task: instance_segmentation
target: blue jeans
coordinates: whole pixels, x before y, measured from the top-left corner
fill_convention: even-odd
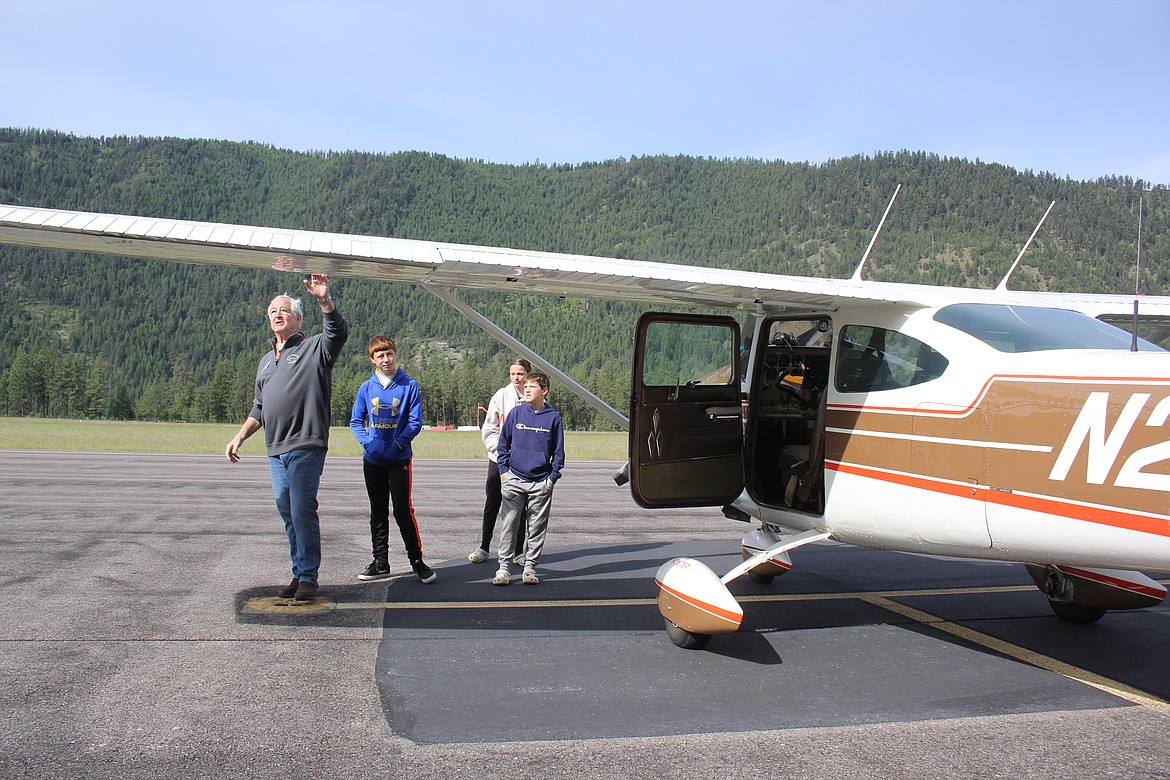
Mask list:
[[[293,576],[300,580],[317,583],[321,554],[317,494],[326,454],[324,447],[295,450],[269,458],[273,491],[277,509],[283,521],[289,544]]]

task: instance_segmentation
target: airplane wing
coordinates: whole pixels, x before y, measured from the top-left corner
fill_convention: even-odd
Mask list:
[[[1135,300],[1137,301],[1139,318],[1143,323],[1166,326],[1170,325],[1170,298],[1165,296],[1084,294],[1071,293],[1037,292],[1024,293],[1020,292],[1015,295],[1034,299],[1043,305],[1074,309],[1110,322],[1125,321],[1132,319]]]
[[[186,262],[372,278],[388,281],[442,287],[631,300],[663,305],[832,311],[842,298],[913,303],[902,290],[869,282],[790,276],[663,263],[447,243],[16,206],[0,204],[0,243]]]
[[[836,310],[845,300],[859,300],[920,306],[949,301],[993,299],[1075,309],[1117,324],[1132,316],[1133,298],[1120,296],[956,289],[920,285],[782,275],[675,264],[426,241],[41,208],[0,204],[0,243],[24,246],[302,273],[315,272],[429,286],[639,301],[657,305],[676,305],[791,312]],[[1141,297],[1142,322],[1170,327],[1170,296]]]

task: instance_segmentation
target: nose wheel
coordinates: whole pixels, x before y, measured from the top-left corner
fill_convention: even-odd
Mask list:
[[[712,634],[702,634],[690,632],[680,627],[667,618],[664,619],[667,635],[671,642],[676,646],[683,649],[702,649],[707,645],[711,638]]]
[[[656,573],[655,580],[658,587],[658,608],[665,621],[665,628],[672,643],[680,648],[693,649],[705,646],[713,634],[738,631],[742,621],[743,610],[727,587],[727,583],[769,561],[781,567],[780,573],[791,566],[786,557],[776,557],[796,547],[830,538],[832,532],[813,529],[780,540],[755,554],[749,554],[743,562],[733,568],[721,578],[702,562],[688,558],[675,558],[663,564]],[[770,568],[758,573],[776,576]]]

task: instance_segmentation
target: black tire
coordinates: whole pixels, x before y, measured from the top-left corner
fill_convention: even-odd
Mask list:
[[[770,584],[774,579],[775,575],[769,575],[757,573],[756,571],[749,571],[748,574],[749,579],[753,582],[761,584]]]
[[[1106,613],[1105,609],[1089,607],[1071,602],[1058,602],[1050,599],[1049,604],[1054,613],[1061,619],[1078,624],[1092,624],[1101,618]]]
[[[676,646],[683,649],[701,649],[706,646],[711,638],[711,634],[697,634],[686,631],[668,619],[664,618],[667,635],[672,643]]]

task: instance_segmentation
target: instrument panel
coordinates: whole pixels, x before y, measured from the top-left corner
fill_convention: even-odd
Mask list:
[[[814,418],[821,397],[827,385],[829,373],[829,347],[795,347],[787,345],[767,346],[762,363],[759,381],[757,385],[758,413],[763,418]]]

